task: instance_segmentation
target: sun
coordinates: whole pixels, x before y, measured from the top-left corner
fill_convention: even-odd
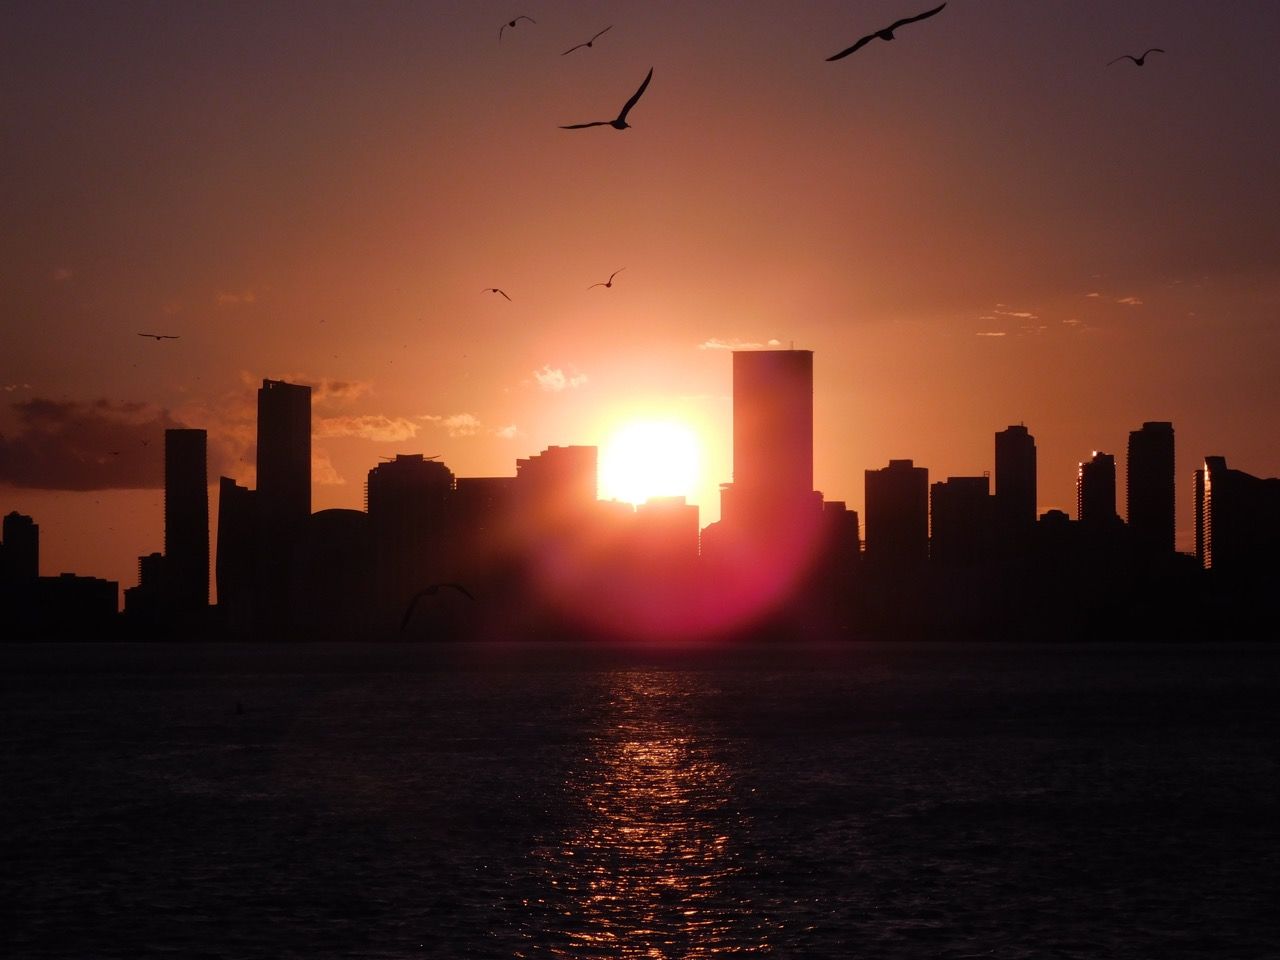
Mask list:
[[[682,423],[670,421],[643,420],[630,422],[616,429],[605,442],[600,452],[599,485],[600,497],[639,504],[658,496],[683,496],[692,499],[698,483],[699,467],[699,445],[694,431]]]

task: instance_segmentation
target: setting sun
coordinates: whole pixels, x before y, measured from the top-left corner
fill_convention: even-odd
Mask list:
[[[699,445],[694,432],[686,425],[669,421],[635,421],[622,426],[611,434],[601,448],[599,464],[599,488],[601,497],[638,504],[657,496],[684,496],[693,500],[699,475]]]

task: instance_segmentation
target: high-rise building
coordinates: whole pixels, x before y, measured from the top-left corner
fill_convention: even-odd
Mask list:
[[[262,387],[258,390],[257,475],[258,506],[262,516],[273,526],[289,527],[303,524],[311,513],[311,387],[264,379]]]
[[[521,511],[539,522],[555,522],[567,516],[580,516],[583,512],[591,510],[597,498],[598,478],[598,452],[595,446],[551,446],[535,456],[517,460],[517,474],[516,483]]]
[[[441,574],[444,557],[447,521],[455,482],[454,475],[445,464],[421,454],[400,455],[369,470],[366,489],[368,521],[376,559],[377,577],[376,590],[381,598],[402,606],[407,596]]]
[[[1280,479],[1256,477],[1239,470],[1229,468],[1223,456],[1205,457],[1203,473],[1202,500],[1197,513],[1202,519],[1202,561],[1205,568],[1234,573],[1272,571],[1280,564]]]
[[[0,569],[0,581],[15,582],[35,581],[39,575],[39,525],[35,523],[32,517],[14,511],[4,516],[2,530],[3,552],[0,556],[0,561],[4,565]]]
[[[1037,515],[1037,458],[1035,440],[1023,424],[1009,426],[995,434],[995,508],[998,520],[1005,528],[1006,534],[1015,531],[1025,532],[1034,528]]]
[[[922,563],[927,560],[929,547],[929,497],[927,468],[914,466],[911,459],[890,460],[886,468],[865,471],[865,521],[866,553],[868,561],[883,565],[900,565]]]
[[[255,559],[257,552],[258,515],[255,491],[238,484],[231,478],[221,477],[219,481],[219,498],[215,579],[219,612],[224,623],[232,633],[243,635],[252,630],[254,624],[255,598]]]
[[[743,496],[753,496],[757,491],[771,497],[808,497],[813,489],[813,352],[800,350],[775,350],[771,351],[734,351],[733,356],[733,486]]]
[[[949,477],[945,481],[934,483],[930,489],[931,534],[930,556],[933,561],[950,564],[977,564],[988,558],[992,532],[992,498],[989,492],[989,478],[985,476],[972,477]]]
[[[1080,523],[1093,527],[1113,526],[1117,522],[1115,486],[1115,461],[1113,455],[1094,451],[1091,461],[1079,463],[1077,479],[1077,516]]]
[[[1175,549],[1175,459],[1174,430],[1171,422],[1145,422],[1140,430],[1130,432],[1128,442],[1127,487],[1127,520],[1135,547],[1147,554],[1172,554]]]
[[[201,429],[168,429],[165,434],[164,565],[164,592],[170,608],[174,613],[188,614],[208,606],[209,563],[209,528],[206,448],[208,435]]]
[[[684,496],[652,497],[636,507],[634,518],[639,558],[643,562],[668,568],[689,566],[697,559],[699,547],[699,511],[697,505],[687,503]]]

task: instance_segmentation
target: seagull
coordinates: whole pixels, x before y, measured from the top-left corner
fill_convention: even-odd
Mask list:
[[[509,301],[512,299],[501,289],[496,287],[491,288],[484,288],[481,292],[487,292],[500,294]]]
[[[524,15],[522,15],[502,25],[499,32],[499,41],[502,37],[503,31],[508,28],[514,28],[520,20],[526,20],[532,23],[537,23],[532,18]]]
[[[603,125],[608,125],[620,130],[626,129],[630,126],[626,121],[627,114],[634,106],[646,89],[651,79],[653,71],[652,66],[639,88],[625,104],[616,119],[609,121],[599,121],[569,125],[562,125],[561,129],[578,129]]]
[[[620,268],[611,274],[607,281],[594,283],[587,288],[588,290],[593,288],[596,286],[602,286],[606,288],[611,288],[614,277],[619,273],[626,269],[625,266],[624,268]]]
[[[476,601],[475,596],[461,584],[449,582],[430,585],[415,593],[408,604],[400,625],[401,632],[406,628],[419,601],[424,597],[437,595],[442,587],[452,588],[471,600]]]
[[[584,47],[591,48],[595,39],[599,38],[603,34],[612,28],[611,24],[594,35],[587,41],[576,45],[563,52],[562,56],[572,52],[577,49]]]
[[[1135,57],[1131,55],[1123,55],[1114,59],[1107,64],[1109,66],[1123,59],[1130,59],[1139,67],[1143,66],[1145,62],[1145,58],[1152,52],[1157,52],[1164,53],[1165,51],[1160,48],[1148,48],[1144,53],[1139,56]]]
[[[141,337],[149,337],[158,341],[170,339],[179,339],[181,335],[167,335],[152,333],[140,333],[136,334]]]
[[[886,41],[895,40],[894,31],[904,25],[931,17],[939,13],[946,5],[945,1],[937,7],[915,16],[898,20],[889,26],[859,39],[855,44],[840,52],[826,59],[830,61],[838,60],[855,52],[874,39],[879,38]]]

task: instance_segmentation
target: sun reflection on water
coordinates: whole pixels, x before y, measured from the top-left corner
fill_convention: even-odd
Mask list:
[[[744,825],[722,739],[691,722],[690,706],[698,692],[696,677],[685,674],[630,672],[610,675],[607,698],[587,752],[567,788],[576,809],[564,837],[541,848],[545,894],[535,904],[547,925],[534,936],[542,943],[528,956],[694,958],[731,953],[764,953],[770,950],[762,921],[748,903],[733,901],[728,880],[745,869],[739,839]]]

